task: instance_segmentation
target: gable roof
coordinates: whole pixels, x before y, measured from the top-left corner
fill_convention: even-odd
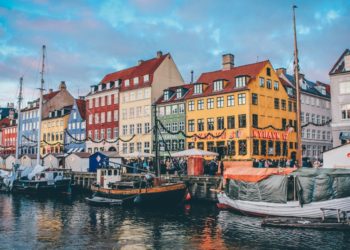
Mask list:
[[[209,86],[204,90],[202,94],[193,94],[195,88],[192,88],[187,96],[187,98],[215,95],[219,93],[227,93],[244,90],[248,88],[246,87],[239,88],[235,88],[235,77],[242,76],[249,76],[251,79],[256,78],[257,74],[268,64],[270,64],[269,60],[259,62],[240,66],[238,66],[233,68],[229,70],[219,70],[210,72],[202,73],[198,79],[196,83],[203,83]],[[226,80],[227,84],[222,91],[213,91],[213,82],[217,80]]]
[[[76,100],[76,104],[79,112],[82,119],[85,120],[86,118],[86,101],[81,99],[76,99],[75,102]]]
[[[144,61],[140,61],[139,65],[134,66],[129,68],[112,73],[108,74],[102,79],[101,83],[107,83],[113,81],[122,80],[121,87],[120,85],[120,90],[123,91],[134,89],[142,87],[151,86],[153,79],[153,74],[155,71],[164,60],[166,57],[171,57],[169,53],[164,55]],[[133,77],[139,77],[139,83],[136,85],[133,84]],[[149,81],[144,82],[143,76],[149,74]],[[125,86],[124,81],[128,79],[130,80],[129,86]]]
[[[339,58],[330,71],[329,74],[330,75],[346,72],[345,67],[344,57],[347,55],[350,55],[350,50],[348,49],[346,49]]]

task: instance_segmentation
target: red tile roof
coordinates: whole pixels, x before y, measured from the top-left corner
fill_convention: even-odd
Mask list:
[[[168,57],[170,58],[170,53],[154,58],[144,61],[142,61],[139,65],[135,66],[116,72],[108,74],[102,79],[101,83],[107,83],[112,81],[116,81],[120,79],[122,80],[121,91],[129,90],[142,87],[151,86],[153,79],[153,74],[155,71],[164,60],[164,59]],[[139,83],[134,87],[133,80],[134,77],[139,77]],[[149,74],[149,82],[143,82],[143,76]],[[130,81],[130,85],[126,88],[123,81],[127,79],[131,80]]]
[[[248,76],[252,79],[255,78],[258,73],[262,70],[265,65],[269,63],[269,60],[264,61],[235,67],[229,70],[221,70],[210,72],[202,73],[198,79],[196,83],[204,83],[209,85],[203,89],[203,94],[193,94],[194,89],[192,88],[190,92],[187,96],[187,98],[194,98],[204,96],[208,96],[223,93],[228,93],[242,90],[247,89],[247,87],[239,88],[234,88],[235,84],[235,77],[240,76]],[[213,92],[213,82],[217,80],[221,80],[223,79],[227,81],[226,85],[222,91]]]
[[[76,103],[78,108],[78,110],[83,120],[87,119],[85,118],[86,112],[86,101],[81,99],[76,99]]]
[[[60,91],[53,91],[55,92],[48,93],[43,95],[43,100],[48,101],[58,94]]]

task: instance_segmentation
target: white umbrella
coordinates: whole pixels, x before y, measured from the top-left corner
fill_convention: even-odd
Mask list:
[[[218,156],[219,154],[214,152],[206,151],[198,149],[192,148],[193,149],[188,149],[183,151],[177,152],[172,154],[172,157],[180,157],[197,156]]]
[[[139,152],[135,152],[131,153],[122,155],[126,158],[133,158],[131,159],[137,158],[152,157],[156,156],[155,155],[151,153]]]

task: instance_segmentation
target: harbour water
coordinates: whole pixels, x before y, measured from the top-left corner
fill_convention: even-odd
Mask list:
[[[178,208],[158,209],[125,208],[119,207],[95,207],[87,205],[82,196],[70,198],[35,198],[0,194],[0,249],[217,249],[334,249],[350,249],[350,232],[262,228],[260,226],[261,219],[218,210],[214,204],[199,203],[182,206]]]

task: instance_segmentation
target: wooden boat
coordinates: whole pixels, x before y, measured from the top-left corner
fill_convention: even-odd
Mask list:
[[[301,169],[292,171],[287,169],[280,170],[276,169],[235,168],[225,172],[224,177],[227,183],[225,190],[218,193],[218,208],[235,210],[247,215],[260,216],[294,217],[313,218],[321,218],[322,214],[320,212],[322,208],[328,208],[326,215],[334,218],[338,217],[337,210],[350,211],[350,185],[347,184],[350,180],[350,171],[337,169]]]
[[[102,206],[106,205],[110,206],[111,205],[122,205],[124,201],[116,199],[112,199],[100,197],[95,196],[91,198],[85,198],[85,199],[89,204],[96,205],[102,205]]]
[[[142,175],[141,179],[137,181],[126,182],[121,180],[121,176],[120,169],[112,168],[105,169],[97,169],[97,181],[91,188],[95,197],[99,197],[122,200],[124,204],[129,204],[153,206],[170,206],[177,205],[184,201],[187,188],[183,182],[175,183],[160,182],[159,179],[148,174]]]
[[[312,229],[323,230],[350,230],[350,223],[345,221],[338,222],[337,220],[329,220],[323,221],[319,219],[302,218],[290,217],[277,217],[275,218],[267,218],[262,221],[261,226],[263,227],[267,227],[290,228]]]

